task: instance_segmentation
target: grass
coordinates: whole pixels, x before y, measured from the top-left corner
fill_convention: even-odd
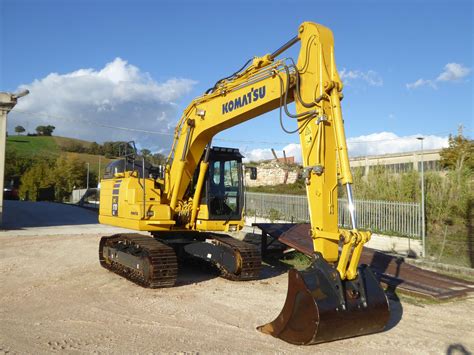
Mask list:
[[[53,137],[41,136],[8,136],[7,139],[7,149],[16,151],[19,155],[26,156],[58,156],[61,150],[59,146]]]
[[[296,251],[286,255],[286,256],[279,260],[283,263],[300,271],[305,269],[311,265],[311,258],[306,255],[300,252]]]
[[[301,195],[306,195],[306,189],[303,180],[299,180],[292,184],[282,184],[271,186],[264,186],[246,187],[247,191],[251,192],[266,193],[280,194]]]
[[[18,154],[26,156],[43,155],[58,155],[68,147],[73,144],[78,144],[88,148],[92,142],[71,138],[55,136],[27,136],[17,135],[7,137],[7,149],[11,149],[17,152]]]
[[[73,138],[54,136],[53,136],[49,138],[51,138],[55,141],[58,146],[62,149],[66,148],[72,144],[79,144],[86,148],[89,148],[92,143],[92,142],[82,140]]]

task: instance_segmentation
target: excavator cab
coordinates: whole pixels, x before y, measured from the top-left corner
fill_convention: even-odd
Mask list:
[[[242,164],[242,156],[237,149],[214,147],[210,153],[210,162],[208,176],[206,183],[206,193],[205,193],[207,205],[209,212],[209,219],[214,220],[224,219],[227,220],[240,220],[242,215],[243,201],[244,203],[243,187]]]
[[[209,228],[212,226],[223,225],[223,227],[217,229],[232,231],[240,230],[243,225],[242,212],[244,203],[242,157],[238,149],[221,147],[212,147],[209,151],[207,166],[204,181],[200,195],[200,203],[196,226],[197,230]],[[194,195],[200,173],[200,166],[198,165],[188,195],[190,196]]]

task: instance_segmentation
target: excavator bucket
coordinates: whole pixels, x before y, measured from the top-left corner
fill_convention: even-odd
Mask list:
[[[378,332],[383,330],[389,319],[389,304],[384,292],[370,268],[365,265],[360,266],[358,276],[355,280],[340,280],[338,272],[324,260],[320,254],[316,254],[315,260],[309,268],[301,272],[293,269],[289,273],[289,284],[286,302],[279,316],[272,322],[256,328],[262,332],[281,339],[292,344],[303,345],[314,344]]]

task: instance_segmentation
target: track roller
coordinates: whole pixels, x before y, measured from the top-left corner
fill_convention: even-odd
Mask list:
[[[259,248],[251,244],[237,240],[229,236],[218,234],[212,234],[204,241],[196,241],[185,246],[184,249],[187,253],[195,257],[213,263],[220,271],[221,277],[235,281],[245,281],[258,279],[261,271],[261,257]]]
[[[154,288],[169,287],[174,286],[177,278],[178,265],[176,255],[173,248],[151,237],[139,234],[118,234],[111,236],[101,238],[99,246],[99,256],[100,264],[105,268],[143,287]]]

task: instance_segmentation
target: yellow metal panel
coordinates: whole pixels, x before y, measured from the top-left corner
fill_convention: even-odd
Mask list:
[[[234,231],[238,231],[242,229],[244,224],[243,221],[234,221],[214,220],[202,220],[198,219],[196,223],[196,229],[202,231],[227,231],[225,232]]]
[[[175,222],[172,218],[170,206],[166,204],[161,204],[161,195],[160,190],[155,188],[155,182],[151,179],[145,179],[146,194],[145,195],[145,204],[143,198],[143,180],[136,177],[129,173],[125,173],[123,178],[106,179],[101,181],[100,204],[100,222],[103,223],[138,230],[157,230],[170,229]],[[113,203],[117,203],[118,208],[114,215],[113,207]],[[149,226],[147,223],[153,220],[157,226]]]
[[[108,216],[104,216],[100,215],[99,218],[99,222],[103,224],[111,225],[124,228],[141,231],[167,231],[171,229],[175,221],[169,221],[168,220],[169,224],[164,224],[168,221],[156,221],[156,224],[152,224],[148,221],[138,220],[133,220],[128,218],[124,218]]]

